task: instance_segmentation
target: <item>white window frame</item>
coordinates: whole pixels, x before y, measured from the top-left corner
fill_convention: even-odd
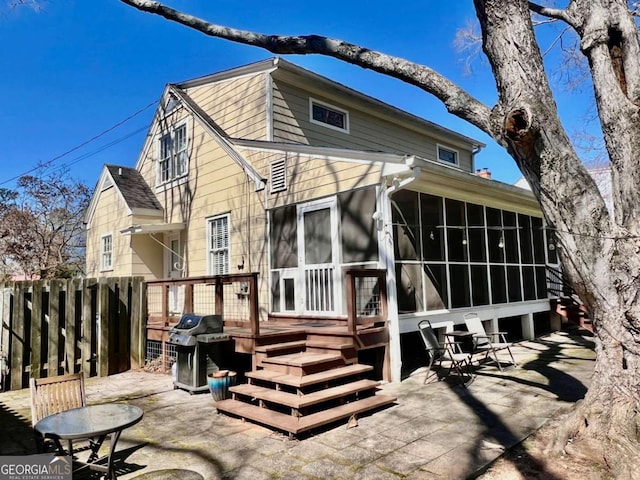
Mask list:
[[[460,162],[459,155],[459,151],[455,149],[442,145],[438,144],[436,145],[437,149],[437,161],[446,165],[450,165],[459,166]],[[440,151],[442,150],[453,153],[455,156],[455,161],[454,163],[443,160],[440,159]]]
[[[309,114],[310,122],[314,124],[322,126],[337,131],[349,134],[350,132],[350,125],[349,112],[342,108],[335,106],[323,101],[318,100],[314,98],[310,97],[309,100]],[[344,115],[344,129],[318,120],[313,119],[313,109],[314,105],[316,105],[336,112],[337,113]]]
[[[113,241],[114,238],[112,233],[108,233],[100,236],[100,271],[113,271],[113,252],[114,248]],[[106,250],[105,245],[105,241],[109,239],[110,250]]]
[[[160,132],[157,142],[157,152],[156,156],[157,162],[156,176],[157,182],[157,186],[161,187],[167,184],[178,180],[182,182],[187,180],[189,169],[189,125],[187,120],[185,119]],[[177,151],[176,139],[179,132],[184,129],[184,141]],[[163,155],[163,143],[167,138],[170,142],[168,154]],[[164,170],[160,167],[167,162],[166,177],[162,175]]]
[[[213,216],[206,219],[207,237],[206,239],[207,243],[206,247],[207,257],[207,271],[209,275],[215,275],[230,274],[231,255],[231,217],[229,213]],[[212,247],[212,237],[214,233],[212,227],[215,222],[223,219],[226,221],[226,225],[227,229],[226,234],[226,244],[221,247]],[[222,272],[214,271],[214,267],[218,265],[212,258],[213,253],[223,252],[226,251],[226,263],[223,267]]]

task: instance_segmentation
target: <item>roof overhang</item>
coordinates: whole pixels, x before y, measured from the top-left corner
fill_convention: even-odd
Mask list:
[[[185,229],[186,226],[185,223],[164,223],[160,224],[139,224],[133,225],[127,228],[120,231],[121,235],[130,236],[143,234],[164,233],[174,231],[179,231]]]

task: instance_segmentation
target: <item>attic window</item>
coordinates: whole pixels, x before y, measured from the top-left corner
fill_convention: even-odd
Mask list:
[[[286,190],[287,186],[286,171],[286,164],[285,159],[281,159],[270,163],[270,181],[271,185],[270,190],[271,193],[275,193],[281,191]]]
[[[320,125],[347,133],[349,132],[349,121],[348,112],[339,108],[310,98],[310,116],[311,122]]]
[[[441,162],[453,165],[458,165],[458,151],[447,148],[438,145],[437,150],[438,156],[438,160]]]

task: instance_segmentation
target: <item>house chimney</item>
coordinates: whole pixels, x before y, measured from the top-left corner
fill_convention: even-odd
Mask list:
[[[476,175],[483,178],[491,179],[491,172],[487,169],[489,168],[483,168],[481,169],[477,169],[476,171]]]
[[[122,174],[122,168],[119,168],[118,171],[118,175],[121,176]]]

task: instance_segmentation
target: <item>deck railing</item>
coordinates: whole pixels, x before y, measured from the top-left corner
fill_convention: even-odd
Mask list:
[[[376,324],[385,325],[387,320],[387,305],[386,270],[366,269],[350,269],[345,272],[346,296],[347,303],[348,333],[355,334],[357,330],[357,325],[370,324]]]

